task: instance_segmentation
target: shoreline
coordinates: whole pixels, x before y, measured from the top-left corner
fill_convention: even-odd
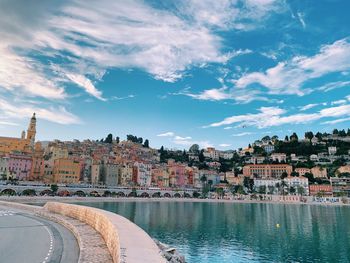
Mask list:
[[[103,202],[162,202],[197,203],[221,203],[244,204],[272,204],[285,205],[283,204],[292,205],[310,205],[333,206],[350,206],[350,204],[325,202],[305,202],[271,201],[249,200],[238,200],[216,199],[176,198],[152,198],[130,197],[68,197],[50,197],[46,196],[44,197],[12,196],[0,196],[0,201],[6,201],[22,203],[29,203],[33,204],[40,203],[45,203],[51,201],[61,202],[66,203],[81,203],[88,202],[92,203]]]

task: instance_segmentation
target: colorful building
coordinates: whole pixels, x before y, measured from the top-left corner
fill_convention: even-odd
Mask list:
[[[32,157],[23,153],[11,153],[9,156],[9,164],[8,162],[9,168],[8,166],[9,171],[16,179],[21,180],[27,180],[29,179],[32,163]]]
[[[71,184],[75,184],[79,183],[81,169],[80,171],[81,166],[80,166],[79,162],[67,158],[63,158],[61,159],[57,159],[54,161],[53,178],[54,182],[57,183]]]
[[[292,166],[287,164],[250,164],[252,165],[247,165],[243,167],[243,175],[246,176],[250,176],[248,177],[254,176],[264,178],[280,178],[283,173],[287,173],[288,177],[292,172]]]

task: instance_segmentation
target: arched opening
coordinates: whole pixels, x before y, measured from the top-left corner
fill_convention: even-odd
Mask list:
[[[89,196],[96,197],[100,197],[100,195],[97,191],[93,191],[91,192],[90,192]]]
[[[103,197],[111,197],[112,193],[108,190],[104,191]]]
[[[150,197],[148,193],[144,192],[139,196],[145,198],[146,198]]]
[[[161,197],[161,193],[159,192],[155,192],[157,193],[153,193],[152,196],[154,198],[160,198]]]
[[[171,198],[171,195],[169,193],[165,193],[164,196],[164,197],[169,198]]]
[[[12,189],[5,189],[1,191],[1,195],[7,195],[12,196],[16,195],[16,191]]]
[[[175,193],[174,196],[176,198],[181,198],[181,197],[180,193]]]
[[[73,193],[75,194],[72,195],[80,197],[85,197],[86,195],[84,191],[80,190],[77,191]]]
[[[194,192],[193,195],[194,198],[199,198],[201,196],[200,193],[196,192]]]
[[[22,191],[22,195],[25,196],[36,196],[36,191],[33,189],[26,189]]]
[[[49,189],[47,189],[40,192],[41,197],[42,196],[53,196],[53,192]]]
[[[70,196],[70,192],[67,190],[63,190],[58,192],[58,196],[64,197],[69,196]]]
[[[137,197],[137,193],[133,191],[129,193],[128,196],[129,197]]]
[[[117,195],[119,197],[125,197],[125,193],[123,192],[118,192]]]
[[[187,198],[191,198],[191,195],[188,193],[184,193],[184,197]]]

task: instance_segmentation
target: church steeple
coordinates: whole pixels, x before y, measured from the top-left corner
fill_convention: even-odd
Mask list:
[[[30,140],[30,144],[33,148],[34,145],[36,132],[36,116],[34,112],[33,115],[30,121],[29,126],[27,132],[27,139]]]

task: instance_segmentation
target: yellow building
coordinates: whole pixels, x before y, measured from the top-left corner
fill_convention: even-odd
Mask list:
[[[33,151],[35,139],[36,131],[36,118],[35,113],[34,113],[30,121],[29,126],[27,130],[27,136],[23,130],[21,138],[7,137],[0,137],[0,152],[3,153],[9,153],[13,151],[17,151],[21,152],[30,153]]]
[[[64,158],[60,159],[56,159],[54,162],[53,175],[53,179],[55,183],[72,184],[74,184],[79,183],[80,179],[80,170],[81,168],[79,162],[67,158]]]

